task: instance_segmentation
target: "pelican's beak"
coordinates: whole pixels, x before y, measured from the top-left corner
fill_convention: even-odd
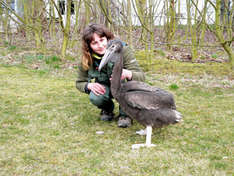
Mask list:
[[[112,47],[112,50],[111,48],[107,48],[109,49],[106,49],[106,51],[103,57],[102,58],[101,62],[99,66],[98,71],[102,71],[101,70],[108,62],[111,58],[111,54],[112,55],[114,51]]]

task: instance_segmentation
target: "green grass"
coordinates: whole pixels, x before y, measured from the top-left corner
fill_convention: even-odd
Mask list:
[[[202,76],[205,74],[211,75],[228,76],[232,79],[234,79],[234,72],[231,68],[229,63],[222,63],[224,64],[208,62],[209,63],[195,63],[179,62],[175,60],[169,60],[164,58],[166,57],[159,54],[155,56],[151,59],[147,59],[143,52],[138,52],[136,53],[136,57],[138,60],[140,65],[143,69],[144,71],[163,74],[170,74],[170,73],[179,75],[178,74],[182,75],[187,74],[194,75],[198,76],[198,75]]]
[[[0,175],[79,175],[130,175],[144,176],[161,175],[195,175],[199,176],[204,175],[234,175],[233,161],[234,149],[233,143],[234,139],[233,124],[234,111],[233,107],[234,101],[234,83],[232,77],[233,73],[222,69],[226,65],[182,63],[158,59],[154,61],[153,69],[147,73],[146,82],[170,91],[174,94],[178,110],[183,114],[184,122],[179,124],[166,127],[162,129],[154,129],[152,142],[156,144],[156,148],[144,148],[137,150],[130,149],[132,144],[145,142],[145,137],[135,135],[135,131],[143,127],[135,121],[131,128],[124,129],[118,128],[115,121],[107,123],[99,120],[99,111],[90,103],[86,94],[82,94],[75,89],[76,72],[67,70],[56,69],[52,67],[34,70],[27,68],[20,63],[12,66],[5,64],[0,64]],[[29,59],[28,63],[35,59],[46,61],[45,57],[37,56]],[[51,57],[49,64],[59,63],[59,59]],[[95,131],[104,131],[104,135],[98,135]],[[116,107],[115,113],[119,112]]]

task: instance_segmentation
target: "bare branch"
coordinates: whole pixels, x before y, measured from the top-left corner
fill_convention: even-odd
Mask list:
[[[56,9],[58,13],[59,17],[60,21],[59,19],[61,27],[63,31],[65,30],[63,22],[63,19],[61,14],[58,8],[58,7],[54,1],[55,0],[51,0],[51,1]]]
[[[207,0],[213,7],[216,11],[217,10],[216,6],[211,0]]]
[[[105,9],[105,5],[103,5],[102,0],[97,1],[99,2],[99,5],[106,18],[110,24],[113,24],[113,22],[109,17]]]
[[[0,4],[12,13],[19,21],[18,21],[13,17],[11,16],[13,15],[8,14],[8,15],[15,23],[20,24],[18,25],[24,24],[26,28],[27,27],[30,28],[34,30],[38,30],[32,25],[27,24],[27,22],[17,14],[16,13],[9,5],[2,0],[0,0]]]
[[[140,17],[138,14],[138,13],[134,4],[133,0],[132,1],[132,5],[135,12],[143,28],[147,30],[149,33],[154,33],[152,31],[145,26]]]
[[[17,15],[13,9],[5,2],[2,0],[0,0],[0,2],[3,6],[4,7],[8,10],[13,14],[14,14],[14,16],[18,18],[18,21],[19,19],[22,23],[26,24],[26,23],[23,18],[22,18],[18,15]],[[11,17],[10,14],[9,16]],[[13,18],[13,17],[12,16],[12,18]]]

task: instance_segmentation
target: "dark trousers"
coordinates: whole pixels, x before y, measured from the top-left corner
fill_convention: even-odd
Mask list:
[[[104,84],[105,88],[105,94],[101,95],[96,95],[92,92],[90,92],[89,97],[89,98],[93,105],[97,106],[98,108],[106,111],[107,112],[113,112],[114,108],[113,97],[111,94],[110,87],[109,87],[105,85]],[[127,116],[121,109],[121,107],[119,107],[119,115],[122,116]]]

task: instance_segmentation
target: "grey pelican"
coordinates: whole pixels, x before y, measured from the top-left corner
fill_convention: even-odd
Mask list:
[[[151,143],[152,128],[157,128],[161,127],[165,125],[174,124],[179,122],[183,119],[181,115],[176,109],[175,102],[172,94],[160,88],[154,87],[142,82],[136,81],[121,82],[121,77],[123,66],[123,45],[121,40],[115,39],[108,42],[107,48],[99,66],[99,71],[109,62],[114,62],[114,67],[112,72],[111,87],[111,92],[113,96],[117,101],[126,114],[133,118],[141,124],[147,128],[136,133],[141,134],[146,134],[146,143],[142,144],[133,144],[131,148],[148,147],[156,146]]]

